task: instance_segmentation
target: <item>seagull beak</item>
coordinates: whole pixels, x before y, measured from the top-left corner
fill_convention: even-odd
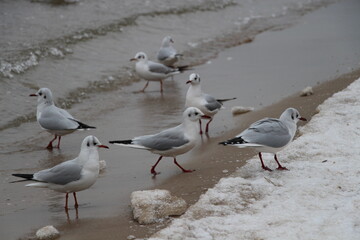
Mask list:
[[[192,82],[193,81],[189,80],[185,83],[188,84]]]
[[[29,96],[33,97],[37,97],[39,95],[35,94],[30,94]]]
[[[131,58],[130,61],[137,61],[139,59],[135,58]]]
[[[109,147],[105,145],[98,145],[99,148],[104,148],[109,149]]]
[[[302,117],[300,117],[299,120],[306,121],[307,121],[307,119]]]
[[[201,116],[202,119],[211,119],[211,117],[206,115]]]

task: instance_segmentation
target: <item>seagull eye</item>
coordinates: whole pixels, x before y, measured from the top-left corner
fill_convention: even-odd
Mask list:
[[[191,117],[191,114],[189,112],[188,117]]]
[[[197,112],[195,112],[196,117],[199,113]]]
[[[90,143],[88,141],[87,143],[87,147],[90,147]]]
[[[42,92],[41,93],[40,91],[39,96],[42,96]]]
[[[92,143],[96,146],[98,144],[95,142]]]
[[[45,100],[47,98],[45,94],[44,97]]]

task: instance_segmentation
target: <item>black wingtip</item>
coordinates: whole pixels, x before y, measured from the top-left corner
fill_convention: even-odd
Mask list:
[[[234,98],[222,99],[217,99],[217,101],[222,103],[228,101],[234,100],[238,98],[235,97]]]
[[[187,70],[191,70],[191,67],[189,65],[185,65],[183,66],[179,66],[177,67],[178,71],[183,72]]]
[[[96,127],[92,126],[90,126],[74,119],[70,119],[72,120],[79,124],[78,128],[76,129],[96,129]]]
[[[131,140],[112,140],[114,141],[109,141],[110,144],[131,144],[134,142]]]
[[[218,143],[225,146],[227,145],[240,144],[248,143],[241,137],[241,136],[240,137],[236,137],[232,139],[226,141],[220,142]]]
[[[33,178],[33,174],[12,174],[12,176],[23,178],[27,180],[32,180]]]

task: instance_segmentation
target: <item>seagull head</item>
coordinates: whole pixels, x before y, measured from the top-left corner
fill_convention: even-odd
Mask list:
[[[38,103],[53,104],[53,99],[51,90],[47,88],[41,88],[34,94],[30,94],[30,96],[33,96],[38,97]]]
[[[134,61],[139,62],[137,61],[147,60],[147,55],[143,52],[139,52],[133,57],[135,58],[131,58],[130,61]]]
[[[303,121],[307,121],[306,118],[300,116],[300,114],[297,109],[293,108],[289,108],[285,110],[280,117],[281,120],[287,120],[295,122],[295,125],[299,120]]]
[[[202,111],[195,107],[190,107],[186,109],[183,114],[184,119],[189,119],[189,120],[194,122],[197,121],[202,118],[207,117]]]
[[[104,145],[102,145],[100,141],[95,136],[91,135],[85,137],[82,143],[81,148],[81,149],[85,149],[104,148],[109,148],[108,146]]]
[[[189,80],[185,83],[187,84],[196,85],[200,84],[200,78],[199,74],[195,73],[193,73],[189,76]]]
[[[171,43],[175,43],[174,42],[171,36],[165,36],[162,42],[162,47],[169,47]]]

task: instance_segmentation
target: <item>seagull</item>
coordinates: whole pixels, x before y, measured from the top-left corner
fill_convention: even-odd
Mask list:
[[[13,176],[26,179],[21,181],[35,181],[35,183],[25,185],[31,187],[47,188],[59,192],[66,193],[65,209],[68,210],[68,194],[72,192],[75,202],[75,208],[78,208],[78,204],[76,196],[76,192],[84,190],[92,186],[97,180],[99,173],[99,159],[98,148],[109,148],[106,146],[101,144],[99,140],[94,136],[89,135],[82,141],[80,153],[77,158],[63,162],[49,169],[42,170],[33,174],[12,174]]]
[[[187,92],[186,99],[185,107],[191,107],[191,106],[199,108],[205,115],[209,117],[209,120],[206,126],[205,132],[208,132],[210,122],[213,120],[213,116],[221,109],[223,109],[223,102],[236,99],[237,98],[225,99],[216,99],[208,94],[202,92],[200,82],[200,78],[199,74],[192,73],[189,78],[186,84],[191,84]],[[200,134],[202,134],[201,119],[199,119],[200,129]]]
[[[135,70],[138,75],[142,78],[146,80],[147,82],[143,89],[139,92],[144,92],[147,87],[149,83],[149,81],[159,81],[160,83],[160,89],[162,93],[163,91],[163,80],[169,77],[180,73],[188,67],[184,66],[175,68],[169,67],[163,64],[154,62],[149,60],[148,59],[147,55],[143,52],[138,52],[135,56],[135,57],[130,59],[130,61],[134,61],[136,62],[135,66]]]
[[[58,137],[58,143],[57,148],[60,148],[60,141],[62,136],[69,134],[77,130],[96,128],[85,124],[77,120],[69,113],[65,110],[57,107],[54,104],[51,90],[47,88],[41,88],[34,94],[30,94],[30,96],[38,97],[37,102],[38,102],[37,109],[37,120],[41,127],[56,136],[49,142],[47,148],[52,150],[53,146],[52,144]]]
[[[167,36],[163,38],[161,46],[157,54],[157,60],[161,63],[165,65],[170,67],[173,66],[175,62],[177,62],[182,55],[183,54],[178,54],[176,50],[172,45],[174,42],[171,36]]]
[[[155,164],[151,167],[151,172],[154,176],[158,174],[155,169],[158,164],[163,157],[173,157],[175,164],[185,173],[194,171],[192,170],[187,170],[180,166],[176,160],[176,156],[183,154],[191,150],[196,144],[200,137],[198,133],[198,126],[197,121],[202,117],[207,117],[197,108],[193,107],[189,107],[184,111],[183,116],[183,122],[179,125],[175,127],[164,130],[159,133],[155,134],[136,137],[130,140],[121,140],[109,141],[109,143],[134,148],[140,149],[144,149],[149,151],[160,156]]]
[[[307,121],[305,118],[301,117],[297,109],[291,108],[287,108],[281,115],[279,119],[271,118],[265,118],[255,122],[248,128],[232,139],[218,143],[224,145],[230,145],[235,146],[240,148],[244,148],[248,147],[253,148],[259,152],[258,154],[261,161],[262,166],[263,170],[272,171],[271,169],[264,165],[262,158],[261,152],[266,152],[274,154],[274,158],[278,165],[278,170],[289,170],[285,167],[281,166],[277,158],[276,153],[286,147],[293,139],[295,135],[297,128],[297,122],[300,120]]]

